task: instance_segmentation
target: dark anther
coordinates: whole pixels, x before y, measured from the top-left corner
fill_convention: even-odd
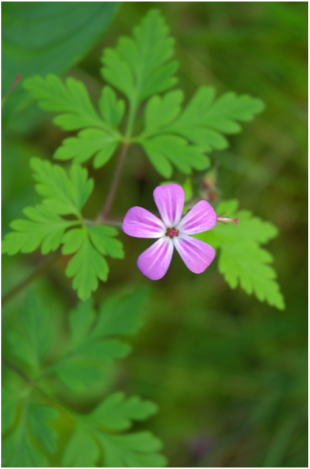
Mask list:
[[[173,228],[167,228],[166,235],[167,237],[168,235],[171,239],[176,236],[179,236],[179,230],[175,229],[177,228],[171,227]]]

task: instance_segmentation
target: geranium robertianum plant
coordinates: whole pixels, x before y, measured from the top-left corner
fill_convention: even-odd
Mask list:
[[[148,432],[119,433],[129,428],[132,420],[143,420],[155,411],[155,405],[117,393],[105,398],[92,413],[82,416],[56,402],[54,396],[47,396],[38,382],[54,375],[75,393],[103,379],[102,362],[110,362],[127,354],[130,348],[116,336],[136,332],[142,321],[132,312],[142,303],[138,293],[120,303],[118,297],[109,297],[97,313],[93,310],[90,296],[99,287],[99,281],[107,281],[109,269],[107,257],[123,259],[124,247],[117,237],[119,225],[131,237],[160,238],[138,258],[138,268],[151,280],[161,279],[167,271],[175,247],[186,265],[194,274],[209,275],[204,271],[217,256],[219,269],[233,289],[239,284],[248,293],[254,293],[259,300],[281,309],[284,303],[271,265],[271,255],[260,246],[277,235],[277,230],[271,223],[252,216],[250,212],[238,209],[237,200],[223,201],[213,207],[203,191],[194,192],[189,178],[183,188],[181,182],[154,187],[154,197],[161,219],[141,207],[128,208],[126,215],[120,214],[123,223],[108,218],[116,194],[124,161],[131,143],[139,144],[156,171],[165,179],[170,179],[175,169],[189,176],[193,170],[205,173],[211,163],[209,155],[213,149],[220,150],[228,146],[226,135],[241,131],[240,122],[250,121],[264,107],[258,98],[228,92],[217,99],[213,87],[205,86],[198,89],[186,105],[182,105],[184,97],[182,90],[176,88],[176,62],[172,60],[173,44],[163,19],[157,10],[151,10],[135,30],[132,37],[122,37],[114,49],[104,49],[101,73],[105,83],[97,106],[93,105],[83,83],[73,78],[63,81],[55,75],[37,76],[24,81],[24,86],[42,109],[56,113],[54,123],[66,131],[78,131],[77,135],[66,138],[53,155],[54,159],[72,162],[68,171],[60,165],[34,158],[29,162],[42,203],[24,209],[25,218],[11,222],[12,231],[5,236],[2,249],[9,255],[32,252],[40,247],[43,256],[55,250],[71,257],[64,273],[73,279],[72,285],[81,301],[70,314],[70,338],[66,349],[51,365],[47,359],[53,335],[48,331],[42,335],[48,313],[43,313],[34,299],[29,300],[25,308],[23,329],[10,335],[11,353],[27,366],[28,374],[20,373],[33,392],[6,389],[3,395],[8,424],[4,427],[4,465],[47,465],[46,453],[55,453],[57,435],[48,422],[66,412],[75,423],[62,457],[63,465],[95,465],[99,463],[109,466],[160,466],[165,464],[165,458],[158,454],[160,442]],[[102,167],[118,152],[119,157],[111,187],[104,205],[94,220],[84,219],[83,207],[92,194],[94,183],[83,164],[89,164],[91,157],[94,169]],[[144,126],[141,132],[136,131],[136,114],[141,108],[144,112]],[[6,363],[14,371],[16,364]],[[16,451],[20,443],[24,451]],[[225,222],[238,220],[238,224]]]

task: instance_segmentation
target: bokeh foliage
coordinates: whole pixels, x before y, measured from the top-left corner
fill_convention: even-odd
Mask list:
[[[164,281],[155,284],[149,305],[148,320],[142,334],[133,340],[134,353],[112,372],[105,386],[146,396],[158,403],[160,411],[148,426],[165,441],[165,452],[172,466],[302,466],[307,464],[306,411],[306,308],[307,292],[305,251],[307,211],[306,200],[307,191],[306,126],[306,65],[307,5],[303,3],[168,3],[159,5],[175,38],[181,86],[190,97],[198,86],[213,85],[221,93],[231,90],[260,97],[266,104],[266,111],[251,124],[247,124],[243,133],[230,138],[230,149],[216,151],[213,190],[219,200],[239,199],[240,209],[248,209],[279,227],[280,236],[269,245],[288,306],[284,312],[277,311],[238,290],[231,291],[212,265],[204,275],[194,276],[187,271],[176,257]],[[33,193],[28,159],[35,155],[49,157],[67,135],[48,122],[44,124],[27,115],[5,129],[3,141],[4,207],[3,214],[4,226],[21,215],[22,207],[40,202]],[[121,8],[104,40],[70,71],[70,75],[85,82],[94,100],[99,98],[101,83],[98,68],[102,47],[113,46],[120,34],[131,31],[153,4],[125,3]],[[152,206],[152,188],[162,180],[145,161],[138,144],[131,151],[113,213],[122,214],[132,205]],[[124,284],[134,285],[148,283],[135,267],[136,258],[149,243],[123,237],[126,254],[126,270],[119,261],[112,262],[109,283],[98,290],[94,300],[98,303]],[[61,323],[61,312],[77,300],[62,273],[68,260],[58,262],[34,287],[55,312],[54,322]],[[20,256],[2,261],[5,271],[3,292],[10,290],[41,262],[40,253],[29,256]],[[95,216],[106,195],[114,166],[111,160],[104,169],[90,174],[96,181],[94,205],[85,204],[90,218]],[[63,399],[73,402],[77,411],[87,411],[97,402],[102,388],[82,394],[77,401],[61,389]],[[25,295],[24,291],[4,308],[4,329],[17,320]],[[69,332],[62,325],[57,344],[62,344]],[[4,369],[6,379],[13,380],[12,373]],[[68,424],[59,431],[68,436]],[[60,465],[57,455],[50,462]],[[202,182],[196,178],[196,189]]]

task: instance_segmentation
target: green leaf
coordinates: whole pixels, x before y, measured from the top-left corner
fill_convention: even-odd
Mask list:
[[[44,197],[43,204],[35,207],[29,207],[23,210],[29,220],[22,219],[13,221],[10,226],[16,231],[7,234],[4,239],[2,246],[2,252],[12,255],[18,252],[27,253],[34,251],[41,243],[41,248],[42,254],[46,254],[57,249],[62,242],[66,229],[81,222],[77,220],[73,221],[65,220],[59,217],[59,215],[75,215],[79,220],[81,217],[81,210],[92,191],[93,187],[93,179],[87,179],[87,170],[77,165],[73,165],[70,169],[69,176],[59,165],[53,165],[48,161],[37,158],[31,158],[31,167],[34,172],[34,178],[37,182],[36,189],[39,194]]]
[[[59,125],[65,130],[74,130],[86,127],[86,129],[79,132],[78,136],[65,139],[61,147],[56,150],[54,158],[61,160],[73,159],[74,163],[83,163],[94,156],[93,166],[97,168],[103,166],[112,156],[122,136],[116,129],[124,113],[124,102],[117,99],[111,88],[105,87],[99,102],[101,117],[91,103],[85,88],[81,82],[68,77],[65,86],[58,77],[50,75],[45,78],[37,77],[26,81],[25,86],[35,98],[39,100],[39,105],[44,109],[60,113],[54,120],[55,124]]]
[[[9,255],[13,255],[19,252],[26,253],[34,251],[41,245],[41,250],[42,254],[46,254],[57,249],[61,243],[65,230],[77,222],[68,221],[61,218],[50,208],[44,205],[36,205],[38,206],[25,208],[23,212],[30,219],[20,219],[13,221],[9,226],[16,231],[7,234],[2,243],[2,253],[6,253]]]
[[[112,430],[123,430],[129,428],[131,425],[131,420],[143,420],[154,414],[157,410],[157,406],[151,402],[147,401],[142,401],[140,397],[136,396],[132,396],[126,399],[124,393],[118,392],[111,395],[107,398],[92,412],[87,417],[87,421],[95,425],[108,428]]]
[[[269,222],[264,222],[260,219],[256,217],[252,217],[251,212],[244,210],[237,212],[238,202],[233,200],[226,202],[222,202],[217,208],[218,216],[224,213],[226,217],[234,218],[239,217],[239,223],[237,226],[233,223],[223,224],[218,222],[213,229],[195,236],[199,239],[207,243],[220,250],[219,265],[219,269],[230,286],[234,289],[238,284],[249,294],[254,293],[260,301],[266,301],[272,306],[282,309],[285,307],[283,297],[279,290],[279,286],[275,279],[276,274],[273,268],[269,265],[273,260],[271,255],[264,249],[260,247],[278,234],[277,228]]]
[[[102,91],[102,93],[99,102],[99,109],[101,114],[103,118],[111,127],[116,129],[120,123],[124,114],[125,108],[125,102],[122,100],[118,100],[114,91],[109,86],[105,86]]]
[[[2,461],[5,467],[43,467],[49,464],[42,450],[52,453],[56,452],[56,443],[57,435],[48,422],[58,417],[58,412],[54,409],[48,406],[31,403],[27,401],[23,405],[22,411],[18,423],[11,433],[3,440],[2,453]]]
[[[16,220],[10,225],[15,231],[6,235],[2,245],[3,252],[12,255],[20,251],[24,253],[32,252],[41,244],[42,255],[56,249],[63,243],[62,254],[75,254],[69,261],[66,271],[67,277],[73,277],[73,288],[77,290],[80,298],[86,300],[98,286],[98,279],[106,281],[109,269],[107,262],[103,256],[108,255],[114,258],[122,258],[124,254],[121,242],[113,238],[117,233],[116,229],[106,226],[87,226],[83,224],[81,210],[92,192],[93,186],[93,180],[87,178],[87,170],[77,165],[72,165],[68,176],[63,168],[57,165],[52,165],[49,161],[33,158],[30,165],[34,171],[34,178],[37,182],[36,189],[39,194],[44,197],[42,205],[26,208],[24,212],[30,220]],[[63,219],[58,215],[75,215],[78,219],[74,221]],[[66,229],[78,224],[83,226],[66,231]]]
[[[1,430],[3,434],[12,427],[16,419],[18,411],[18,405],[20,398],[20,394],[15,390],[10,389],[6,387],[2,386],[1,395],[1,406],[2,410],[1,415]]]
[[[121,37],[115,49],[105,49],[102,59],[103,64],[102,73],[104,79],[125,94],[129,100],[137,106],[143,99],[172,87],[178,81],[173,76],[178,64],[174,61],[167,62],[171,57],[173,53],[173,39],[168,37],[168,29],[163,19],[157,10],[151,10],[142,21],[140,25],[133,30],[133,38],[125,37]]]
[[[22,333],[18,333],[13,331],[9,334],[9,340],[14,354],[36,371],[40,369],[41,363],[46,355],[52,340],[52,329],[49,327],[48,314],[46,310],[33,292],[30,292],[27,297],[21,319]]]
[[[133,334],[141,325],[141,311],[148,293],[148,289],[142,289],[126,298],[110,297],[102,305],[97,318],[90,300],[80,304],[69,314],[70,332],[70,341],[68,345],[67,354],[56,363],[52,367],[64,384],[74,391],[83,391],[88,387],[103,379],[104,370],[102,367],[116,358],[122,358],[130,352],[130,346],[122,340],[120,340],[115,336]]]
[[[92,300],[88,300],[83,302],[79,302],[74,310],[71,311],[69,315],[70,333],[70,349],[73,350],[78,346],[84,342],[87,338],[90,332],[91,327],[95,319],[95,312],[92,306]]]
[[[99,446],[103,454],[104,466],[109,467],[160,467],[166,465],[166,459],[158,453],[162,446],[161,442],[149,432],[142,432],[127,434],[113,434],[115,430],[123,430],[129,428],[132,424],[131,420],[144,420],[154,413],[157,409],[155,405],[148,401],[142,401],[138,396],[133,396],[126,399],[123,393],[114,393],[108,397],[91,413],[83,416],[83,424],[80,418],[75,431],[68,444],[63,456],[63,465],[86,466],[95,466],[99,458]],[[90,448],[89,458],[85,457],[88,452],[88,444]]]
[[[144,307],[144,305],[149,295],[149,288],[141,288],[131,295],[123,299],[116,296],[111,296],[101,305],[98,320],[92,332],[92,337],[102,336],[129,335],[136,333],[142,325],[141,313]]]
[[[219,150],[226,148],[228,143],[221,133],[227,134],[236,133],[241,131],[241,126],[237,121],[244,122],[252,120],[255,114],[259,113],[264,109],[264,105],[261,100],[245,95],[238,96],[232,92],[227,93],[215,100],[215,91],[213,87],[201,87],[196,93],[183,112],[172,124],[167,127],[166,132],[176,133],[184,137],[200,147],[205,151],[209,151],[213,148]]]
[[[102,365],[100,365],[82,357],[74,356],[67,359],[54,365],[53,369],[63,384],[73,391],[78,393],[83,391],[103,380],[105,376],[102,370]]]
[[[153,134],[159,131],[164,129],[167,125],[174,121],[181,111],[181,104],[183,100],[184,96],[183,92],[180,90],[176,90],[166,93],[163,97],[157,96],[159,95],[154,96],[148,100],[145,110],[145,129],[143,134]]]
[[[162,447],[162,443],[149,432],[141,432],[124,435],[115,435],[97,432],[96,435],[102,446],[104,453],[104,459],[106,467],[162,467],[166,466],[166,461],[165,457],[157,453]]]
[[[57,437],[57,433],[47,422],[56,419],[58,416],[58,412],[53,408],[47,405],[43,405],[31,404],[29,414],[29,423],[30,429],[34,438],[43,446],[46,451],[52,454],[56,452],[57,447],[56,443]]]
[[[93,164],[95,168],[102,166],[111,158],[118,144],[117,138],[102,130],[96,129],[87,129],[80,132],[77,137],[71,137],[64,140],[61,145],[56,151],[53,158],[60,160],[66,160],[73,159],[73,162],[79,164],[88,161],[91,157],[95,155]]]
[[[62,241],[64,244],[62,250],[63,255],[76,253],[70,260],[67,266],[66,273],[67,277],[74,277],[73,282],[73,288],[77,290],[78,295],[81,299],[85,300],[89,298],[92,291],[96,290],[98,286],[98,279],[106,281],[109,269],[108,265],[103,255],[108,255],[115,258],[123,258],[122,243],[112,238],[117,234],[116,230],[110,227],[102,226],[84,226],[67,231],[63,237]]]
[[[88,430],[81,425],[77,425],[77,426],[73,435],[66,446],[63,453],[62,462],[64,467],[95,467],[100,455],[99,447],[96,443]]]
[[[46,199],[42,202],[55,211],[55,213],[63,215],[73,214],[79,217],[82,208],[93,190],[93,179],[87,179],[87,170],[75,164],[70,168],[69,177],[63,168],[58,165],[53,165],[48,161],[37,158],[33,158],[30,163],[34,173],[34,178],[37,182],[36,187],[37,192]]]
[[[80,3],[75,4],[63,2],[8,2],[2,5],[2,97],[9,89],[18,73],[22,73],[22,79],[29,78],[36,74],[43,74],[50,73],[61,74],[80,61],[102,37],[119,6],[118,2]],[[19,85],[12,94],[3,109],[4,115],[13,117],[17,111],[26,106],[30,101],[29,95]]]
[[[161,455],[156,452],[161,449],[162,443],[149,432],[142,432],[124,435],[113,435],[103,431],[95,426],[90,430],[89,425],[84,427],[79,423],[64,452],[62,462],[63,466],[84,467],[95,467],[100,457],[100,448],[103,453],[104,467],[162,467],[166,466],[166,459]]]
[[[241,131],[241,126],[235,121],[250,121],[255,114],[263,109],[263,104],[260,100],[244,95],[238,97],[233,93],[227,93],[215,100],[213,87],[201,87],[181,114],[181,105],[183,98],[183,93],[178,90],[168,92],[163,97],[153,96],[147,103],[145,111],[145,127],[143,132],[133,140],[142,145],[155,169],[164,177],[170,178],[172,174],[172,162],[182,173],[189,174],[192,168],[199,170],[205,170],[209,165],[209,160],[203,153],[214,149],[221,150],[229,144],[221,133],[233,133]],[[193,145],[188,145],[190,141]]]
[[[170,178],[172,174],[172,163],[182,172],[186,174],[190,174],[193,168],[197,170],[203,170],[210,166],[210,160],[204,155],[202,149],[196,146],[189,145],[185,139],[179,136],[163,134],[143,141],[141,143],[149,159],[157,171],[165,178]]]
[[[123,246],[119,240],[112,238],[118,234],[117,230],[113,228],[108,226],[101,225],[99,226],[88,226],[87,229],[91,240],[96,248],[100,253],[104,255],[108,255],[113,258],[120,258],[120,259],[124,257]]]
[[[95,249],[90,240],[86,227],[83,227],[70,230],[64,235],[63,240],[64,245],[62,249],[62,254],[72,254],[77,250],[76,254],[70,259],[66,269],[66,275],[69,277],[74,277],[72,285],[74,289],[76,289],[79,297],[84,300],[90,297],[92,291],[96,290],[98,286],[98,278],[103,281],[106,281],[109,269],[107,263],[101,254]]]
[[[83,83],[71,77],[67,78],[65,84],[55,75],[47,75],[45,78],[38,76],[28,79],[24,81],[24,88],[37,100],[40,107],[45,110],[60,114],[52,121],[64,130],[76,130],[87,127],[93,127],[102,129],[118,137],[118,133],[108,124],[103,120],[92,104],[85,87]]]

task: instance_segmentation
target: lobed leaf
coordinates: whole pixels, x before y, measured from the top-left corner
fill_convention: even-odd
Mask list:
[[[125,435],[115,435],[96,432],[96,435],[102,447],[104,454],[105,465],[108,467],[162,467],[166,466],[166,458],[156,452],[162,448],[162,442],[149,432],[144,431]]]
[[[145,126],[144,135],[151,135],[162,130],[174,121],[181,112],[181,106],[184,96],[183,92],[180,90],[174,90],[166,93],[163,97],[156,95],[149,99],[146,105],[145,110]]]
[[[109,86],[105,86],[102,91],[101,96],[99,100],[99,109],[101,114],[103,118],[111,127],[116,129],[120,123],[123,117],[125,109],[125,102],[122,100],[118,100],[114,91]]]
[[[149,432],[142,432],[123,435],[114,435],[103,431],[95,427],[91,428],[87,425],[78,424],[74,433],[64,451],[62,462],[64,466],[83,467],[95,467],[103,452],[104,467],[164,467],[167,463],[165,457],[157,453],[162,447],[162,443]]]
[[[13,221],[10,225],[14,231],[7,234],[2,243],[2,253],[6,253],[9,255],[13,255],[19,252],[24,253],[28,253],[34,251],[41,245],[41,250],[42,254],[47,254],[51,251],[55,251],[60,246],[65,230],[77,222],[65,220],[59,217],[51,208],[44,205],[36,205],[38,206],[25,208],[23,212],[29,219],[20,219]]]
[[[32,291],[27,296],[21,319],[21,322],[23,333],[19,333],[12,331],[9,336],[9,341],[15,355],[30,366],[33,370],[38,371],[42,362],[48,351],[52,340],[52,332],[48,325],[48,314],[46,310]]]
[[[69,314],[70,332],[70,340],[66,355],[53,365],[53,369],[64,384],[74,391],[81,391],[101,380],[103,376],[103,365],[110,363],[113,359],[125,357],[130,352],[130,346],[122,340],[118,340],[117,336],[134,333],[141,325],[141,312],[148,290],[142,289],[130,296],[121,300],[117,297],[111,297],[104,302],[100,310],[97,319],[90,300],[80,304]],[[123,319],[123,324],[118,324]],[[136,408],[140,405],[138,401]]]
[[[30,404],[29,415],[29,425],[31,432],[33,436],[42,446],[46,451],[52,454],[56,452],[57,447],[56,443],[58,436],[56,431],[50,426],[48,422],[57,418],[59,414],[55,409],[51,407],[46,405]]]
[[[172,163],[182,172],[186,174],[190,174],[193,168],[197,170],[205,170],[210,164],[208,157],[204,155],[202,149],[196,146],[189,145],[185,139],[176,135],[162,134],[146,140],[142,141],[141,144],[145,151],[149,159],[157,171],[165,178],[170,178],[172,174]]]
[[[44,197],[42,204],[35,207],[28,207],[23,211],[30,220],[16,220],[10,225],[15,231],[7,234],[2,244],[2,251],[11,255],[19,252],[26,253],[34,251],[41,245],[42,255],[56,249],[63,243],[62,254],[75,254],[69,261],[66,271],[67,277],[74,277],[73,285],[81,299],[87,299],[98,286],[98,279],[105,281],[109,270],[107,262],[103,256],[109,255],[114,258],[122,258],[124,254],[121,242],[113,238],[117,233],[116,229],[106,226],[85,226],[82,219],[81,210],[92,192],[93,186],[93,180],[87,178],[87,170],[77,165],[72,165],[68,176],[63,168],[57,165],[53,165],[48,161],[32,158],[31,164],[36,182],[36,189],[39,194]],[[65,220],[58,215],[74,215],[77,220]],[[83,226],[66,231],[70,227],[78,224]],[[28,345],[24,344],[26,350]]]
[[[167,129],[170,132],[176,133],[186,138],[206,151],[213,149],[220,150],[228,146],[228,142],[221,133],[226,134],[236,133],[241,131],[241,126],[237,121],[244,122],[252,120],[255,114],[259,113],[264,109],[264,105],[261,100],[245,95],[238,96],[232,92],[227,93],[215,100],[215,91],[213,87],[200,87],[182,113]]]
[[[9,389],[8,387],[2,386],[1,393],[1,430],[3,434],[12,427],[16,419],[18,411],[18,407],[20,398],[20,394],[15,390]]]
[[[91,327],[92,327],[96,317],[95,312],[92,306],[92,300],[90,299],[83,302],[79,302],[75,308],[76,309],[71,310],[69,314],[70,340],[70,350],[74,350],[78,346],[86,341],[90,333]]]
[[[179,90],[170,91],[163,96],[154,96],[148,100],[145,110],[145,124],[144,131],[134,140],[142,145],[155,169],[164,177],[170,178],[172,174],[172,162],[182,173],[189,174],[192,168],[200,170],[206,169],[209,165],[209,159],[203,154],[213,149],[222,150],[229,144],[222,134],[239,132],[242,128],[236,121],[248,121],[253,119],[254,115],[263,109],[263,103],[259,100],[246,95],[237,96],[233,93],[227,93],[216,100],[214,88],[210,87],[201,87],[194,96],[182,113],[181,106],[184,94]],[[183,145],[187,145],[185,154]],[[194,145],[188,145],[189,141]]]
[[[83,422],[79,421],[74,433],[69,442],[63,456],[63,465],[90,465],[95,466],[100,456],[100,450],[103,454],[104,463],[105,467],[160,467],[166,465],[166,459],[158,453],[162,446],[161,442],[149,432],[141,432],[125,434],[112,434],[116,430],[123,430],[129,428],[132,424],[131,420],[144,420],[156,411],[156,407],[152,402],[142,401],[137,395],[126,399],[123,393],[115,393],[106,398],[91,414],[84,415]],[[90,450],[90,458],[86,459],[85,454],[89,444]]]
[[[282,309],[285,307],[284,300],[276,280],[276,274],[273,268],[269,265],[273,260],[271,255],[264,249],[260,247],[278,234],[277,228],[269,222],[264,222],[259,218],[251,216],[251,212],[243,210],[238,212],[237,209],[238,205],[237,201],[222,202],[217,208],[218,215],[225,213],[225,216],[233,218],[239,217],[239,225],[229,224],[225,225],[218,222],[213,229],[195,236],[205,242],[210,244],[215,248],[220,249],[219,269],[230,286],[234,289],[238,284],[249,294],[254,293],[260,301],[266,301],[272,306]]]
[[[104,258],[93,245],[90,240],[86,227],[82,226],[81,228],[76,228],[69,231],[64,235],[63,240],[64,245],[62,249],[62,254],[71,254],[76,252],[69,262],[66,269],[66,275],[73,278],[72,287],[76,289],[79,297],[84,300],[90,297],[92,291],[96,290],[98,286],[98,279],[106,281],[109,269],[106,261]]]
[[[118,144],[118,140],[113,136],[105,131],[97,129],[86,129],[78,133],[78,137],[71,137],[64,140],[61,145],[56,151],[53,158],[60,160],[67,160],[72,159],[74,163],[80,164],[86,162],[94,155],[93,167],[98,168],[107,163],[112,156]]]
[[[91,193],[93,189],[93,179],[87,179],[87,170],[77,165],[70,166],[69,177],[64,169],[58,165],[53,165],[48,161],[37,158],[32,158],[30,164],[34,172],[33,178],[37,181],[36,189],[39,194],[44,197],[43,203],[55,211],[55,213],[63,215],[73,214],[80,218],[80,212]]]
[[[15,231],[11,232],[6,235],[2,244],[2,252],[11,255],[18,253],[16,252],[28,253],[33,251],[41,245],[42,254],[46,254],[57,249],[63,241],[66,229],[80,223],[81,211],[93,188],[93,179],[87,179],[87,170],[77,165],[71,166],[69,176],[59,165],[53,165],[48,161],[37,158],[32,158],[30,164],[34,172],[33,176],[37,183],[35,188],[39,194],[44,197],[42,204],[24,209],[24,213],[28,218],[13,221],[10,226]],[[58,215],[74,215],[80,220],[65,220]]]
[[[52,369],[57,375],[61,382],[71,390],[78,393],[84,391],[88,388],[93,386],[103,380],[104,376],[102,366],[97,363],[94,363],[83,357],[74,356],[74,357],[66,359],[62,362],[56,363]]]
[[[166,465],[166,459],[158,453],[162,446],[160,441],[148,432],[120,434],[114,432],[129,429],[133,422],[145,420],[156,412],[158,406],[137,396],[126,397],[122,392],[117,392],[107,397],[88,414],[80,414],[70,411],[71,416],[76,423],[75,429],[63,451],[62,462],[63,466],[88,467],[97,465],[102,458],[106,467],[158,467]],[[81,302],[69,313],[70,335],[67,351],[53,364],[42,373],[41,378],[49,371],[55,371],[64,384],[74,391],[81,391],[102,379],[104,375],[102,365],[108,360],[127,354],[131,347],[115,337],[120,334],[124,335],[134,333],[141,324],[141,310],[149,289],[143,288],[121,300],[118,296],[109,298],[96,316],[91,301]],[[6,467],[46,467],[49,463],[44,453],[55,454],[57,434],[49,422],[59,416],[53,407],[32,402],[27,391],[12,392],[6,388],[2,394],[3,417],[5,421],[3,429],[6,433],[2,449],[3,462]],[[39,360],[44,357],[50,346],[51,329],[46,324],[46,313],[41,307],[36,297],[32,295],[28,301],[22,317],[23,333]]]
[[[70,260],[67,266],[66,273],[67,277],[73,277],[73,288],[77,290],[78,295],[81,299],[85,300],[90,297],[92,291],[96,290],[98,286],[98,279],[106,281],[109,269],[108,265],[103,255],[109,255],[115,258],[123,258],[123,253],[121,241],[113,239],[117,231],[111,227],[101,226],[84,226],[72,229],[64,234],[62,242],[64,243],[62,250],[62,254],[75,254]]]
[[[88,226],[87,229],[91,240],[95,247],[100,253],[104,255],[108,255],[113,258],[120,258],[120,259],[124,257],[123,247],[122,243],[118,240],[113,238],[118,234],[116,229],[111,227],[102,225],[96,226]]]
[[[9,434],[3,441],[2,450],[2,462],[5,467],[43,467],[48,465],[47,459],[43,450],[53,454],[56,450],[56,446],[57,434],[48,422],[57,418],[58,413],[54,408],[44,405],[32,403],[27,400],[23,402],[21,414],[17,424]]]
[[[117,296],[111,296],[104,301],[101,305],[98,320],[92,332],[92,337],[104,336],[129,335],[136,333],[142,325],[141,313],[145,303],[149,295],[149,288],[141,288],[131,295],[125,298],[120,298]]]
[[[112,156],[121,138],[117,128],[123,116],[125,106],[123,100],[117,100],[115,93],[110,87],[105,87],[99,100],[100,116],[91,103],[84,85],[80,82],[72,78],[68,78],[65,85],[58,77],[49,74],[45,79],[41,77],[35,77],[25,81],[25,86],[35,98],[39,100],[39,105],[44,109],[55,112],[63,113],[55,118],[54,122],[65,130],[76,130],[87,127],[76,136],[64,140],[62,146],[57,149],[54,155],[55,159],[66,160],[73,159],[74,163],[83,163],[95,155],[93,167],[98,168],[105,164]]]
[[[77,424],[77,426],[71,438],[65,448],[63,454],[62,458],[62,462],[64,467],[96,467],[96,464],[100,456],[100,451],[98,446],[88,429],[85,428],[81,425]]]
[[[71,77],[67,78],[65,84],[55,75],[50,74],[45,77],[35,76],[24,81],[24,87],[38,103],[41,108],[47,111],[54,112],[60,114],[52,121],[64,130],[68,131],[81,129],[87,127],[93,127],[105,130],[112,134],[117,135],[117,133],[97,112],[91,102],[85,87],[83,83]]]
[[[142,21],[140,25],[133,30],[133,38],[125,37],[121,37],[115,49],[105,49],[102,60],[104,66],[101,71],[104,79],[125,94],[129,100],[137,105],[146,98],[152,95],[166,90],[174,85],[177,80],[173,75],[177,67],[177,63],[173,61],[168,62],[173,53],[173,39],[168,37],[168,29],[158,10],[151,10]]]
[[[104,427],[113,430],[123,430],[129,428],[131,425],[131,420],[143,420],[154,414],[157,410],[157,406],[151,402],[147,401],[142,401],[140,397],[136,396],[132,396],[126,399],[124,393],[120,392],[109,395],[93,412],[87,415],[87,422],[91,423],[100,427]]]

